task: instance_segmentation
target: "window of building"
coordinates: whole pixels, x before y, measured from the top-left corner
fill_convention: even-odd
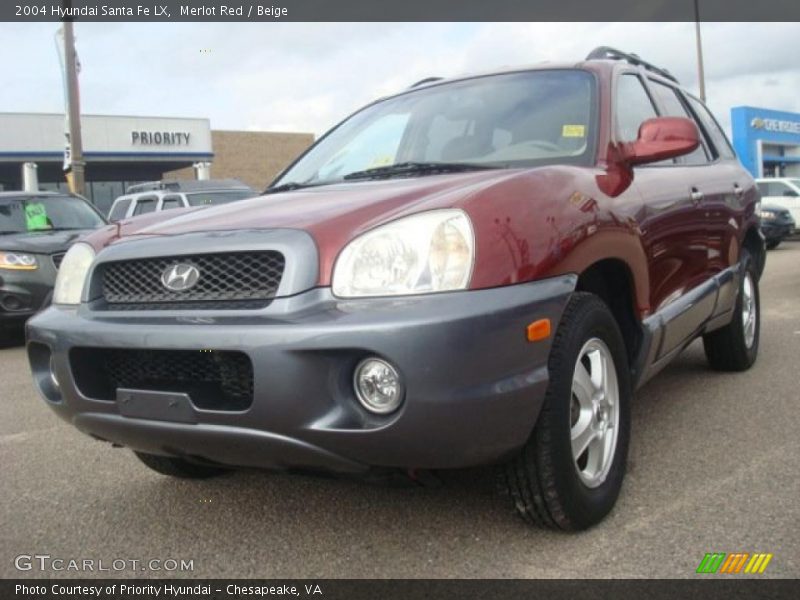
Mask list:
[[[116,181],[95,181],[87,184],[87,192],[90,192],[90,198],[92,202],[102,214],[107,214],[114,200],[124,194],[122,182]]]

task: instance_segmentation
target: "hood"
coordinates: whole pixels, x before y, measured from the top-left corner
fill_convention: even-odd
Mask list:
[[[186,212],[137,228],[134,235],[178,235],[183,233],[245,229],[295,228],[305,230],[315,236],[327,237],[328,232],[337,231],[351,237],[380,223],[420,211],[457,206],[477,191],[500,180],[508,178],[518,171],[504,170],[491,170],[387,180],[347,182],[267,195],[196,211]],[[124,227],[120,237],[127,236]]]
[[[7,251],[25,252],[36,254],[50,254],[64,252],[76,241],[85,235],[95,231],[91,229],[86,230],[52,231],[20,232],[22,233],[0,235],[0,249]]]
[[[560,201],[578,188],[587,190],[581,197],[587,197],[594,184],[594,172],[584,168],[551,165],[532,168],[497,169],[381,180],[353,181],[267,195],[223,205],[199,209],[172,210],[144,215],[105,227],[86,239],[99,253],[105,247],[142,239],[205,232],[250,231],[277,229],[297,229],[307,232],[316,243],[319,259],[319,286],[329,285],[336,258],[344,246],[360,234],[393,220],[425,211],[448,208],[461,208],[471,217],[475,233],[477,252],[492,256],[505,253],[499,260],[509,264],[510,274],[502,270],[472,273],[474,286],[491,287],[498,281],[518,281],[520,257],[509,255],[508,235],[516,235],[525,261],[533,245],[545,244],[553,236],[534,236],[533,240],[520,239],[528,231],[536,231],[535,224],[547,218],[549,209],[519,211],[518,205],[529,206],[538,205],[541,198],[556,204],[552,212],[575,209],[574,205]],[[518,213],[520,232],[510,230],[511,215]]]

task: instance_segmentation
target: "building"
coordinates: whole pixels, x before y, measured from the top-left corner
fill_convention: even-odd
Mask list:
[[[800,177],[800,114],[747,106],[741,106],[731,109],[733,144],[740,160],[754,177]]]
[[[286,166],[313,142],[314,134],[237,131],[212,131],[209,119],[82,115],[82,131],[88,197],[104,215],[116,197],[124,193],[125,188],[133,183],[170,178],[195,178],[195,165],[210,163],[210,175],[215,178],[236,178],[261,191]],[[65,127],[64,114],[15,113],[0,113],[0,191],[22,189],[23,164],[35,162],[40,190],[67,190],[63,169]]]

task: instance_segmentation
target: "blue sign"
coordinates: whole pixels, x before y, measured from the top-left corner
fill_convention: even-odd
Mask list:
[[[746,106],[731,109],[731,117],[734,149],[742,163],[754,177],[764,177],[764,165],[778,165],[790,163],[800,163],[800,114]]]

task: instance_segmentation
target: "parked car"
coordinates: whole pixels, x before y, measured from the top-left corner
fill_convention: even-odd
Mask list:
[[[786,238],[793,234],[796,228],[796,224],[788,209],[775,205],[762,203],[759,213],[761,220],[761,229],[765,237],[767,249],[774,249]]]
[[[800,222],[800,177],[796,178],[778,178],[756,179],[756,181],[763,203],[783,208],[789,211],[795,224],[795,229],[793,233],[798,233],[797,227]]]
[[[700,336],[713,369],[745,371],[756,361],[760,333],[758,284],[765,258],[754,181],[737,160],[722,130],[705,105],[666,72],[633,55],[601,47],[580,64],[547,65],[423,83],[369,105],[333,128],[279,177],[262,197],[98,232],[72,248],[64,260],[53,307],[28,322],[28,351],[33,377],[46,402],[57,414],[95,438],[130,447],[150,469],[180,477],[208,477],[235,467],[304,468],[350,473],[395,467],[412,473],[496,463],[516,510],[530,522],[570,530],[589,528],[611,510],[621,490],[630,438],[632,394]]]
[[[59,265],[69,246],[84,234],[106,223],[103,217],[85,200],[77,196],[59,193],[39,192],[5,191],[0,193],[0,330],[0,335],[4,336],[9,328],[20,327],[26,319],[49,303]]]
[[[217,205],[257,196],[257,192],[248,186],[236,180],[228,179],[227,180],[175,181],[153,182],[133,185],[126,190],[126,194],[116,198],[109,211],[109,220],[117,221],[133,216],[177,208]]]

